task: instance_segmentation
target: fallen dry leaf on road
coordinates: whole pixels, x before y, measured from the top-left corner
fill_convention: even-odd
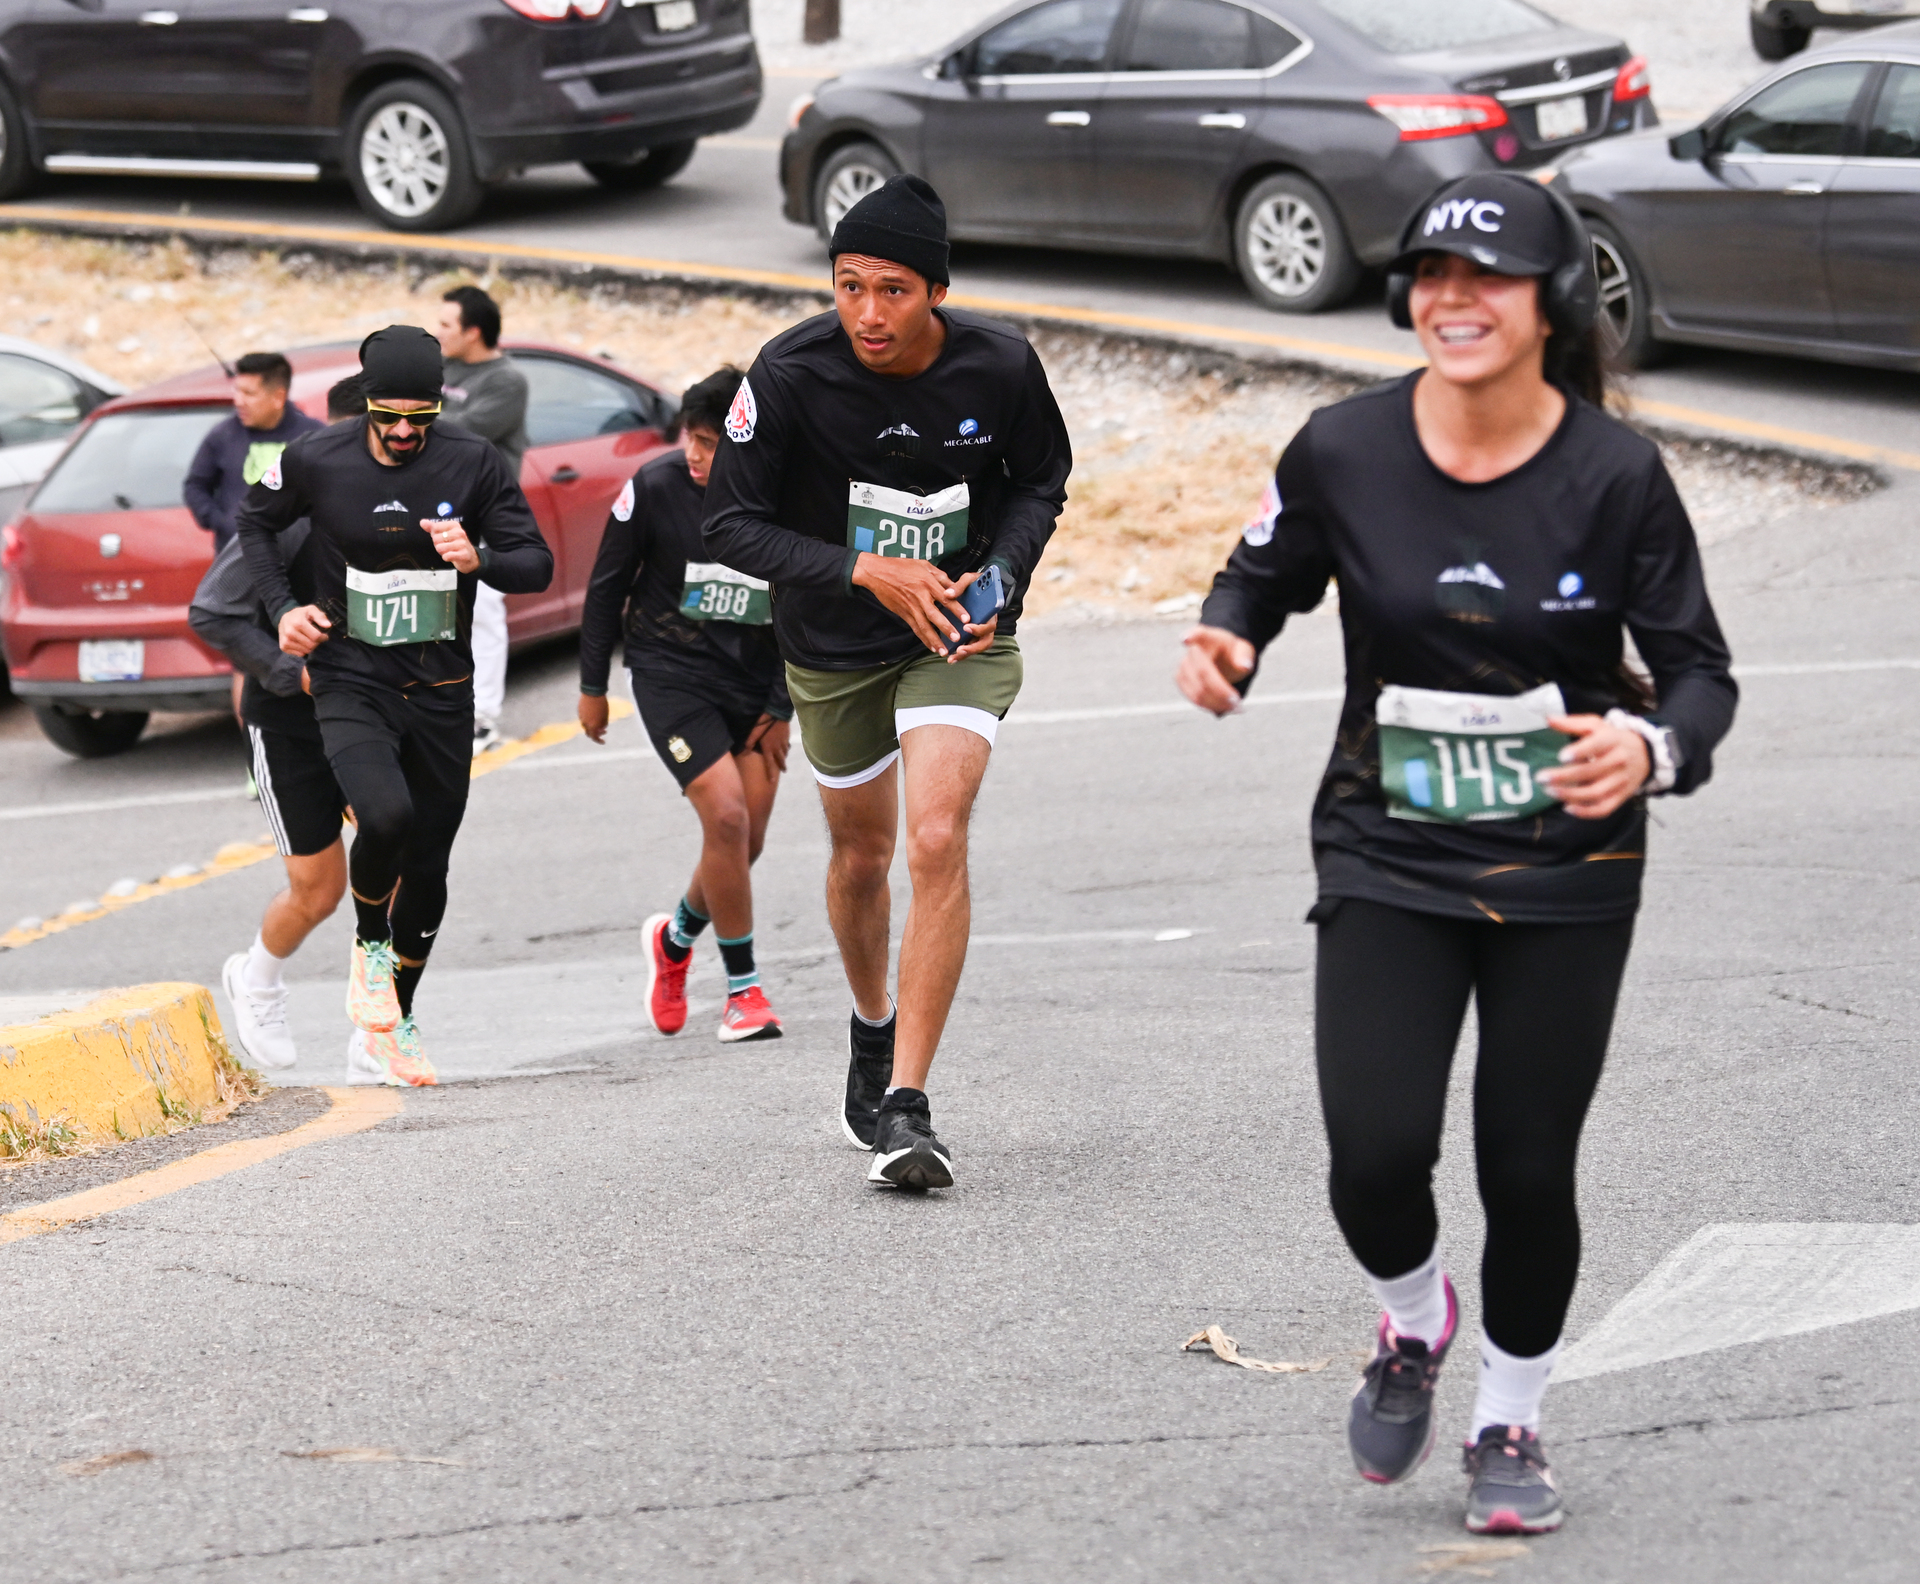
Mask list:
[[[1495,1577],[1495,1566],[1526,1557],[1530,1551],[1525,1542],[1517,1540],[1452,1542],[1419,1546],[1419,1551],[1428,1558],[1419,1564],[1417,1571],[1426,1574],[1461,1572],[1488,1578]]]
[[[71,1476],[84,1477],[97,1474],[113,1467],[156,1460],[156,1455],[147,1450],[135,1448],[98,1455],[87,1459],[60,1464],[61,1471]]]
[[[404,1453],[396,1449],[380,1447],[340,1447],[305,1451],[283,1451],[282,1455],[292,1458],[352,1463],[379,1463],[400,1462],[455,1466],[466,1466],[457,1460]]]
[[[1188,1339],[1182,1346],[1183,1351],[1193,1350],[1203,1345],[1210,1347],[1216,1357],[1225,1362],[1254,1371],[1280,1374],[1320,1372],[1332,1363],[1332,1358],[1324,1358],[1310,1363],[1290,1362],[1272,1362],[1241,1357],[1237,1342],[1216,1325],[1210,1325]]]

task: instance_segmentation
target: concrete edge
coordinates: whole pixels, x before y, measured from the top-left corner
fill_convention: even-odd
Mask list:
[[[209,989],[192,983],[156,983],[109,991],[75,1009],[0,1029],[0,1125],[32,1142],[63,1131],[67,1143],[96,1143],[147,1136],[193,1118],[234,1095],[242,1069],[228,1045]]]

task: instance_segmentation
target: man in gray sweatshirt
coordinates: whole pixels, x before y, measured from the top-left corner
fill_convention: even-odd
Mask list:
[[[528,443],[526,422],[529,388],[525,373],[498,347],[503,319],[498,305],[481,287],[469,285],[450,290],[443,296],[436,332],[444,358],[443,393],[445,420],[491,441],[518,477]],[[499,720],[504,706],[507,630],[504,595],[482,583],[475,603],[472,635],[475,711],[474,756],[500,742]]]

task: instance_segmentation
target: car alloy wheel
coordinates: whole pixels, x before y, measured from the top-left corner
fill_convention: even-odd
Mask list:
[[[1647,279],[1625,240],[1609,225],[1591,217],[1584,217],[1591,239],[1599,293],[1599,327],[1607,358],[1626,369],[1641,369],[1656,366],[1668,351],[1652,334],[1652,298]]]
[[[848,163],[839,167],[827,182],[823,195],[823,216],[829,231],[860,200],[884,185],[890,174],[866,163]]]
[[[452,179],[452,157],[448,137],[438,121],[421,106],[403,101],[385,105],[369,120],[360,140],[360,169],[368,192],[386,211],[409,220],[427,213],[441,198]]]
[[[1277,298],[1294,299],[1306,296],[1320,281],[1327,262],[1328,242],[1322,219],[1309,204],[1295,194],[1275,194],[1257,207],[1245,231],[1247,263],[1261,284]]]
[[[1599,313],[1612,347],[1619,348],[1629,343],[1636,328],[1638,308],[1634,278],[1621,252],[1607,239],[1594,236],[1592,244],[1599,291]]]

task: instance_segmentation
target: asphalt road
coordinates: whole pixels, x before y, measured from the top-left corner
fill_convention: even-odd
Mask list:
[[[713,1040],[719,965],[702,944],[690,1031],[670,1042],[639,1031],[636,925],[676,896],[693,853],[693,822],[627,721],[608,751],[563,743],[477,784],[420,1016],[451,1083],[371,1132],[306,1149],[89,1224],[0,1247],[2,1580],[204,1579],[1395,1580],[1463,1560],[1530,1581],[1904,1580],[1920,1547],[1912,1441],[1920,1302],[1915,1163],[1916,707],[1917,482],[1854,505],[1776,521],[1715,547],[1710,575],[1746,681],[1741,718],[1703,795],[1661,806],[1639,947],[1584,1158],[1585,1264],[1569,1333],[1590,1339],[1585,1373],[1548,1393],[1546,1431],[1574,1516],[1520,1560],[1431,1550],[1464,1541],[1450,1440],[1464,1429],[1473,1370],[1448,1371],[1442,1450],[1413,1482],[1381,1491],[1352,1475],[1342,1441],[1344,1401],[1374,1317],[1328,1215],[1310,1057],[1307,807],[1332,725],[1338,631],[1324,611],[1282,637],[1246,714],[1219,724],[1178,708],[1169,684],[1177,624],[1037,627],[1025,636],[1030,680],[998,747],[975,827],[976,945],[932,1089],[961,1185],[921,1200],[874,1192],[835,1129],[847,1004],[819,901],[825,848],[811,785],[792,778],[758,874],[759,935],[788,1039],[725,1049]],[[47,911],[259,834],[244,797],[59,813],[74,804],[231,789],[243,771],[238,735],[220,720],[174,721],[120,760],[80,765],[41,742],[16,704],[0,712],[0,915]],[[275,883],[263,864],[0,955],[0,995],[43,999],[110,983],[215,978]],[[339,1081],[346,919],[331,922],[294,963],[306,1073]],[[571,713],[571,655],[561,646],[516,661],[507,724],[516,736]],[[1440,1175],[1450,1264],[1470,1275],[1479,1244],[1461,1104]],[[1334,1362],[1321,1373],[1262,1377],[1177,1348],[1212,1321],[1261,1359]],[[1757,1256],[1662,1264],[1698,1239]],[[136,1449],[153,1455],[89,1475],[61,1467]],[[296,1455],[379,1448],[379,1462]]]

